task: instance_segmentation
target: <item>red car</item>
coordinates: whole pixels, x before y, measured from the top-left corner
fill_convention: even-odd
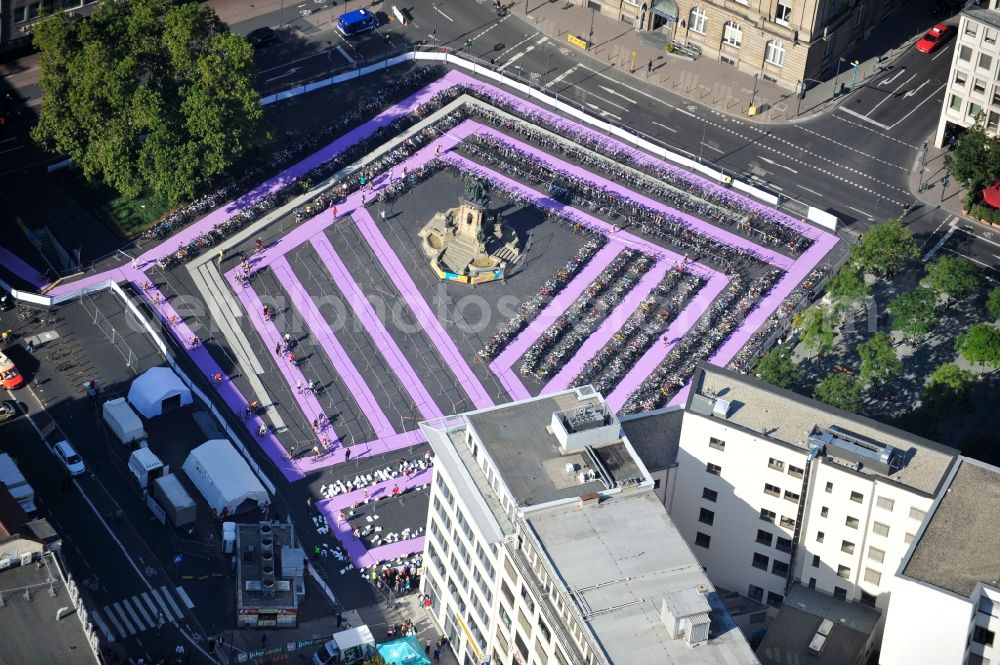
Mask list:
[[[940,23],[927,32],[916,44],[916,50],[923,53],[930,53],[936,50],[949,39],[953,31],[953,27],[944,23]]]
[[[4,388],[10,390],[16,389],[20,387],[24,384],[24,379],[13,362],[4,354],[0,351],[0,384]]]

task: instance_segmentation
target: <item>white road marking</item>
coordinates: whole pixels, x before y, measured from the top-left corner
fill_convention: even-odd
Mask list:
[[[865,114],[866,117],[869,116],[877,110],[877,108],[889,100],[894,98],[896,94],[902,88],[915,78],[916,74],[914,74],[900,84],[888,94]]]
[[[24,145],[21,145],[1,151],[0,150],[0,154],[11,152],[17,150],[22,149],[26,146]]]
[[[626,96],[612,89],[602,85],[597,86],[604,90],[610,94],[617,96],[633,104],[639,103],[637,101]]]
[[[115,627],[118,632],[119,636],[123,638],[128,636],[130,634],[124,628],[118,619],[112,607],[106,605],[105,609],[107,616]]]
[[[823,194],[815,190],[800,184],[796,183],[796,186],[803,190],[811,193],[818,197],[823,197]]]
[[[715,151],[723,155],[725,151],[717,147],[701,141],[700,145],[704,146],[704,147]]]
[[[624,87],[632,92],[642,95],[658,103],[684,112],[693,117],[698,117],[675,106],[639,89],[626,85],[617,80],[612,77],[587,66],[581,64],[580,67],[589,71],[595,75],[602,78]]]
[[[929,80],[925,80],[920,83],[920,85],[904,94],[904,98],[907,98],[916,95],[919,90],[925,85],[929,83]]]
[[[925,103],[930,100],[947,85],[943,83],[938,89],[933,92],[927,97],[916,105],[914,108],[901,118],[894,123],[890,128],[890,129],[894,127],[900,123],[904,121],[911,115],[915,112]]]
[[[866,211],[858,209],[858,208],[851,206],[847,206],[848,208],[857,212],[861,214],[867,218],[871,218],[872,216],[871,214]]]
[[[1,144],[17,140],[17,137],[11,137],[9,138],[0,140],[0,144]]]
[[[193,609],[196,606],[184,589],[180,586],[174,588],[184,603],[189,609]]]
[[[921,250],[929,244],[934,236],[935,236],[942,227],[955,219],[953,215],[943,220],[928,237],[920,248]]]
[[[171,613],[170,609],[162,599],[156,589],[150,589],[150,590],[157,602],[161,607],[165,616],[168,621],[172,621],[176,620],[180,618],[179,613],[176,617]]]
[[[140,632],[148,628],[146,624],[133,608],[129,598],[126,598],[121,601],[122,606],[126,609],[129,615]]]
[[[115,602],[114,604],[108,607],[116,611],[122,623],[127,629],[123,634],[123,636],[127,636],[137,632],[129,621],[127,616],[119,602]]]
[[[154,619],[154,625],[158,623],[157,619],[162,610],[155,604],[147,592],[142,592],[141,596],[146,604],[149,608]]]
[[[338,45],[336,49],[343,57],[349,61],[352,65],[356,63],[356,60],[350,55],[348,53],[342,46]]]
[[[674,128],[664,124],[654,121],[652,121],[652,124],[654,124],[667,130],[674,133],[677,133],[677,129]]]
[[[623,110],[629,110],[629,108],[605,98],[600,96],[595,93],[589,91],[583,90],[583,100],[591,97],[595,98],[610,105]]]
[[[286,77],[294,74],[300,69],[297,67],[292,67],[283,74],[267,79],[265,79],[265,83],[269,83]]]
[[[931,59],[931,61],[933,61],[949,50],[950,46],[950,45],[943,47],[936,55],[934,55]]]
[[[998,247],[1000,247],[1000,243],[997,242],[983,236],[978,235],[973,227],[959,227],[959,229],[965,233],[973,236],[982,242],[986,242]]]
[[[844,106],[837,107],[837,112],[844,112],[856,117],[863,121],[878,127],[886,131],[890,131],[891,127],[882,123],[880,123],[870,118]]]
[[[957,219],[953,216],[950,222],[948,231],[944,235],[921,259],[922,262],[926,263],[939,251],[955,232],[957,227]]]
[[[89,616],[105,636],[108,642],[115,642],[115,637],[109,628],[102,619],[98,611],[91,611]]]
[[[618,120],[623,120],[620,116],[609,112],[602,108],[588,102],[585,102],[585,105],[593,109],[602,115],[606,115],[617,119]]]
[[[531,46],[524,51],[516,54],[498,67],[498,71],[502,71],[511,65],[524,56],[535,47]]]
[[[878,84],[879,86],[884,85],[890,84],[897,78],[902,75],[907,71],[904,67],[897,72],[891,77],[882,81]]]
[[[449,21],[454,23],[454,19],[453,19],[442,11],[436,5],[434,8],[438,13]]]
[[[1000,270],[994,265],[989,264],[980,260],[957,251],[946,247],[944,251],[950,252],[992,270],[1000,272]],[[999,281],[987,274],[982,274],[983,277],[989,281],[994,282]]]
[[[760,157],[761,160],[772,165],[785,169],[795,174],[798,174],[798,171],[792,168],[780,163],[766,157]]]
[[[558,76],[546,84],[545,87],[548,88],[560,82],[573,73],[580,65],[575,65]]]
[[[155,618],[150,616],[140,599],[139,595],[134,595],[131,599],[141,615],[145,622],[151,628],[156,625]]]
[[[160,588],[164,596],[175,613],[178,618],[182,617],[182,613],[181,611],[175,602],[171,594],[170,594],[165,586],[161,586]]]

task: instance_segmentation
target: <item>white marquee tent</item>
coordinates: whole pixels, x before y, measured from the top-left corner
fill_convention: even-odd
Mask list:
[[[212,439],[192,450],[182,466],[188,477],[197,488],[217,515],[231,515],[246,507],[257,507],[269,502],[268,494],[249,466],[228,440],[222,439]]]
[[[168,412],[173,408],[192,404],[192,393],[170,367],[153,367],[132,381],[128,394],[128,400],[146,419],[162,415],[165,406]]]

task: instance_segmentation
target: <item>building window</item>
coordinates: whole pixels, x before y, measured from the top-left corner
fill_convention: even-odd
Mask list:
[[[550,630],[546,624],[539,618],[537,622],[538,627],[544,641],[547,643],[551,640],[551,634]]]
[[[962,87],[964,88],[967,82],[967,73],[957,70],[956,69],[953,84],[956,86]]]
[[[716,502],[718,496],[718,492],[705,487],[703,489],[703,493],[702,498],[712,502]]]
[[[774,458],[769,458],[768,467],[775,470],[784,472],[784,462],[781,461]]]
[[[705,508],[701,508],[699,515],[699,522],[701,522],[708,525],[712,525],[714,522],[714,512]]]
[[[972,49],[968,46],[963,45],[959,47],[959,52],[958,56],[960,61],[967,62],[971,62],[972,53]]]
[[[786,577],[788,572],[788,564],[777,560],[772,561],[772,566],[771,570],[772,574],[782,577]]]
[[[784,499],[796,503],[798,503],[800,496],[799,494],[786,490],[784,492]]]
[[[949,105],[949,109],[956,111],[960,111],[962,107],[964,101],[959,95],[952,94],[950,98]]]
[[[764,530],[758,529],[756,539],[756,543],[765,545],[769,547],[772,545],[773,538],[773,534],[769,532]]]
[[[765,509],[760,509],[760,519],[769,522],[774,523],[776,515],[776,513]]]
[[[781,25],[787,26],[789,22],[791,13],[791,0],[778,0],[775,16],[775,22]]]
[[[965,19],[963,21],[965,25],[964,30],[964,34],[969,37],[975,38],[977,33],[977,25]]]
[[[782,516],[779,523],[781,527],[791,530],[795,528],[795,520],[786,516]]]
[[[780,488],[776,486],[771,484],[765,483],[764,492],[769,495],[777,497],[780,496],[781,492]]]
[[[862,503],[864,498],[863,494],[853,491],[851,493],[850,500],[856,503]]]
[[[825,533],[821,531],[818,531],[816,535],[816,541],[820,543],[823,543],[825,538]]]
[[[831,482],[826,482],[825,487],[825,492],[830,493],[832,493],[833,489],[833,483]]]
[[[790,464],[788,467],[788,474],[796,478],[802,479],[804,473],[803,469]]]
[[[696,532],[695,545],[708,549],[710,546],[711,537],[708,535],[701,532]]]
[[[873,526],[873,533],[884,537],[888,537],[889,533],[889,526],[883,523],[875,522]]]
[[[725,441],[723,441],[714,437],[710,437],[709,443],[710,447],[721,451],[725,451]]]
[[[783,602],[783,595],[768,591],[767,604],[773,607],[780,608]]]
[[[689,29],[700,34],[705,34],[707,27],[707,14],[703,8],[697,7],[691,10],[689,18]]]
[[[840,587],[834,587],[834,598],[842,600],[846,600],[847,596],[847,589]]]
[[[990,45],[995,45],[997,37],[997,32],[993,30],[986,28],[984,36],[984,43]]]
[[[706,471],[711,474],[717,475],[721,475],[721,470],[722,470],[721,466],[712,463],[708,463],[706,467]]]
[[[14,23],[23,22],[26,18],[26,7],[22,6],[18,7],[15,7],[13,11],[13,19]]]
[[[926,512],[911,506],[909,514],[910,518],[922,522],[926,516]]]
[[[813,555],[812,561],[811,563],[812,567],[816,567],[817,569],[820,565],[820,556],[818,555]]]
[[[987,129],[995,132],[1000,124],[1000,114],[994,111],[990,111],[989,116],[987,122]]]
[[[885,552],[877,547],[870,546],[868,552],[868,559],[879,563],[883,563],[884,561]]]
[[[911,533],[906,533],[904,537],[904,544],[909,544],[914,540],[915,536],[915,534]]]
[[[843,539],[841,550],[846,553],[850,554],[854,554],[855,545],[851,542]]]
[[[752,584],[749,585],[748,596],[750,599],[758,601],[763,601],[764,591],[761,587],[759,587]]]
[[[859,519],[848,515],[845,521],[845,525],[849,528],[858,529],[859,525]]]
[[[775,544],[775,548],[779,551],[785,553],[790,553],[791,549],[791,540],[779,536]]]
[[[816,587],[816,578],[812,577],[809,578],[808,587],[810,589],[815,589]]]
[[[894,506],[894,501],[891,499],[885,497],[879,496],[876,502],[877,507],[888,511],[892,511]]]
[[[995,636],[994,632],[980,626],[975,626],[972,639],[976,643],[987,646],[992,646],[994,642]]]
[[[838,565],[837,576],[845,579],[849,579],[851,574],[851,569],[847,566],[842,565]]]
[[[1000,86],[995,86],[992,99],[992,105],[997,106],[995,105],[1000,105]]]
[[[755,552],[753,555],[752,566],[756,568],[761,569],[767,571],[769,562],[769,557]]]
[[[723,43],[724,43],[737,48],[741,46],[742,36],[742,32],[737,23],[730,21],[725,23],[723,35]]]
[[[881,577],[881,573],[872,569],[866,567],[864,575],[864,581],[876,585],[880,585]]]
[[[821,509],[820,516],[824,518],[828,517],[829,509],[827,506],[822,506]]]
[[[984,95],[986,91],[986,82],[977,78],[973,78],[973,83],[972,90],[974,94]]]

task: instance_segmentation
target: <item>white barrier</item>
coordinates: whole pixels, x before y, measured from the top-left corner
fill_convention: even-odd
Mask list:
[[[18,290],[12,290],[8,288],[10,295],[16,300],[23,301],[46,307],[51,307],[53,304],[53,298],[43,295],[35,293]]]
[[[839,220],[836,216],[814,207],[810,206],[808,210],[807,217],[810,221],[836,232],[838,227]]]

